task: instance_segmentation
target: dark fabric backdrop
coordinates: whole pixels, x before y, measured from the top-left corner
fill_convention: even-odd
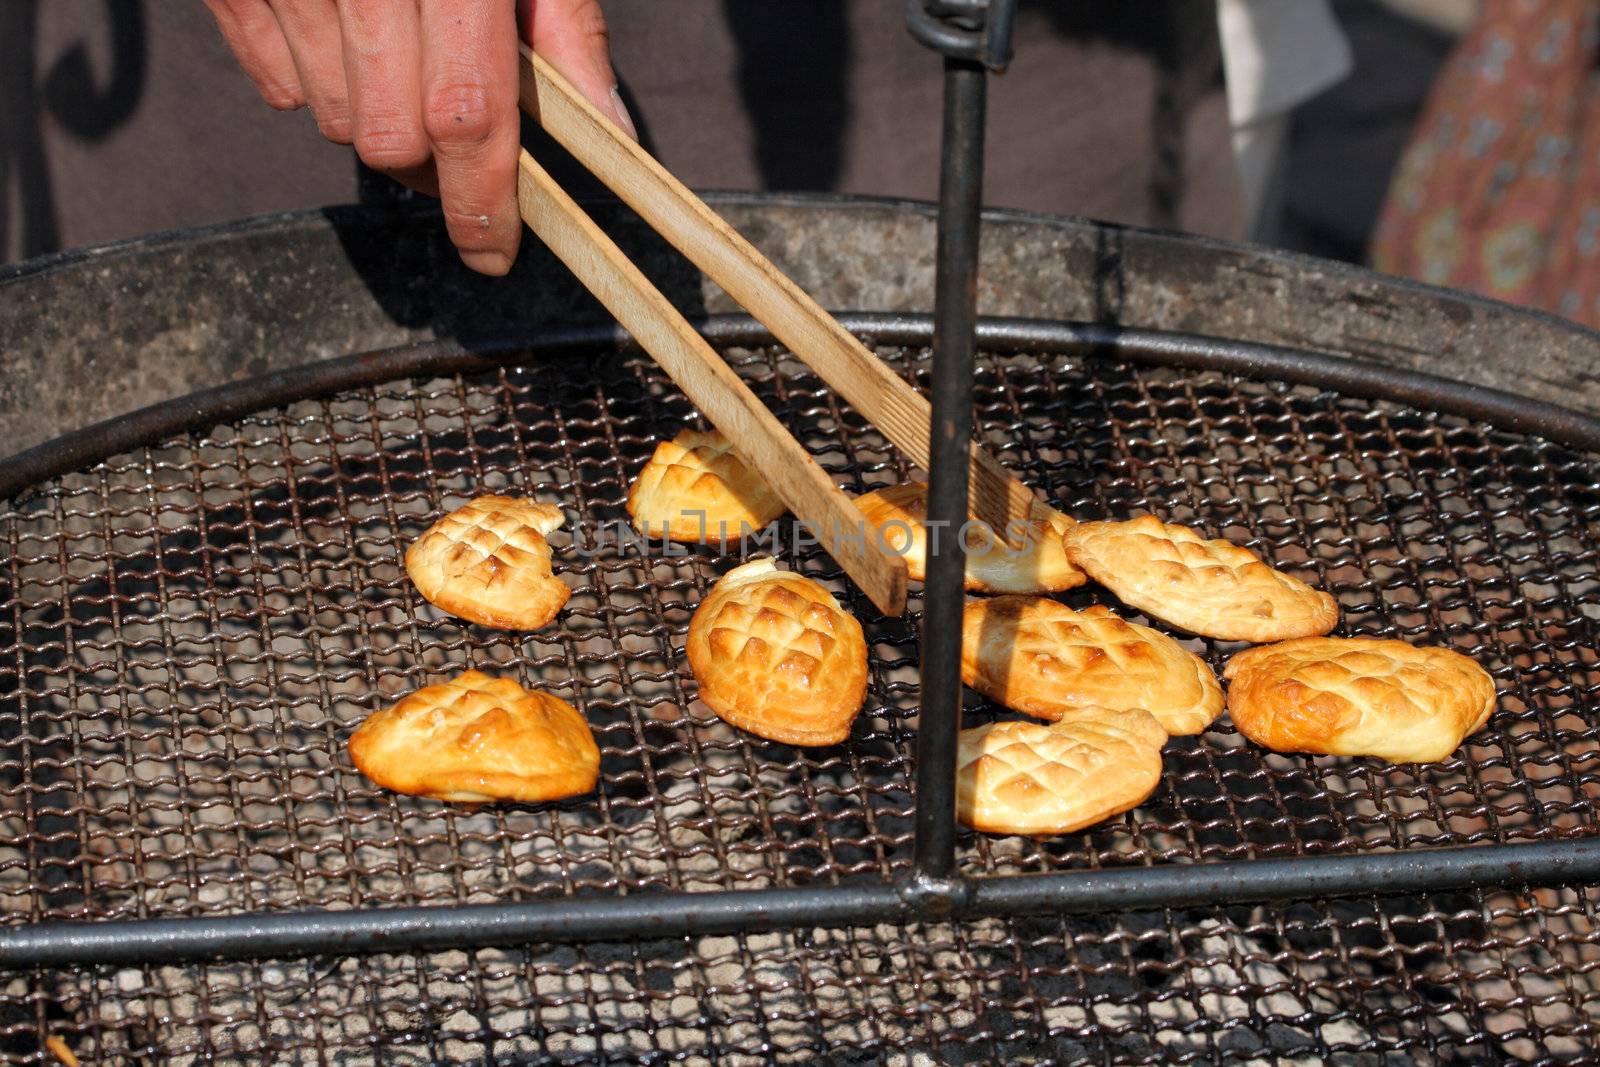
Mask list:
[[[0,260],[265,212],[353,201],[359,189],[352,152],[320,141],[308,114],[276,114],[261,104],[226,52],[199,0],[2,0],[0,21]],[[607,0],[615,55],[627,98],[648,143],[686,182],[701,188],[802,189],[931,198],[936,190],[940,75],[938,62],[905,33],[898,0]],[[1038,0],[1023,7],[1015,67],[993,82],[986,200],[991,204],[1237,236],[1242,216],[1227,130],[1212,6],[1202,0]]]

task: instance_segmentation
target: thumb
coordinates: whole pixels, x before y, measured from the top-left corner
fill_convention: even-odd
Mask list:
[[[524,41],[553,66],[602,112],[614,121],[633,139],[638,140],[637,131],[620,95],[610,57],[608,30],[599,0],[517,0],[518,22]]]

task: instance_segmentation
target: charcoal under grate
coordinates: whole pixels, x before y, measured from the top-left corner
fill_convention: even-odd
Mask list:
[[[699,702],[681,650],[691,610],[732,560],[711,550],[643,547],[626,535],[626,487],[660,439],[697,420],[693,407],[646,357],[597,347],[471,373],[395,379],[277,407],[119,455],[25,491],[0,511],[0,923],[214,916],[283,909],[465,904],[590,895],[816,886],[902,876],[911,866],[919,606],[886,620],[791,523],[765,544],[791,567],[825,582],[863,619],[872,652],[870,695],[848,743],[828,749],[792,749],[730,729]],[[0,973],[0,1047],[7,1062],[50,1062],[41,1037],[58,1034],[88,1062],[249,1057],[268,1062],[570,1062],[912,1057],[1134,1063],[1247,1060],[1385,1062],[1585,1061],[1600,1040],[1600,941],[1593,890],[1574,887],[1044,919],[1001,919],[535,948],[164,966],[66,968]],[[1422,766],[1268,753],[1220,723],[1167,746],[1163,783],[1144,806],[1086,832],[1038,841],[962,833],[957,862],[967,874],[1014,874],[1545,841],[1594,835],[1599,781],[1600,462],[1594,454],[1474,420],[1317,387],[1121,358],[1064,344],[1059,350],[980,352],[975,413],[983,440],[1023,479],[1077,518],[1152,513],[1241,543],[1339,598],[1343,633],[1457,647],[1491,670],[1500,712],[1447,762]],[[343,744],[360,719],[404,693],[473,665],[564,696],[587,716],[603,754],[598,792],[559,805],[459,807],[381,791],[353,770]],[[489,490],[532,496],[567,509],[556,563],[575,593],[554,627],[523,636],[466,625],[423,602],[403,575],[402,550],[443,512]],[[911,474],[895,450],[780,347],[731,347],[730,361],[844,489],[861,493]],[[922,346],[877,346],[895,370],[925,386],[929,356]],[[1236,644],[1186,639],[1219,670]],[[969,726],[1002,713],[968,694]],[[1075,605],[1114,600],[1093,587],[1063,595]]]

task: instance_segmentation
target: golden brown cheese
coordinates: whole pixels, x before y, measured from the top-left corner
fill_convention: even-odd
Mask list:
[[[1246,548],[1221,539],[1207,540],[1188,527],[1164,523],[1148,515],[1126,522],[1093,522],[1077,524],[1064,535],[1065,549],[1074,563],[1130,606],[1192,634],[1227,640],[1264,642],[1325,634],[1338,625],[1339,611],[1333,597],[1271,567]]]
[[[554,575],[551,548],[545,536],[561,526],[565,518],[555,505],[508,497],[492,495],[480,497],[441,518],[405,553],[405,569],[423,597],[445,611],[475,623],[508,630],[536,630],[551,622],[570,597],[570,589]]]
[[[1035,499],[1030,519],[1021,535],[1022,547],[1017,550],[997,541],[987,528],[975,528],[967,544],[965,588],[971,592],[1024,594],[1062,591],[1084,584],[1087,576],[1067,558],[1062,538],[1075,521],[1063,513]],[[927,543],[927,484],[920,482],[908,482],[862,495],[854,503],[890,551],[903,556],[910,580],[925,581]],[[941,531],[940,549],[954,539],[956,531]]]
[[[1054,720],[1083,705],[1150,712],[1170,734],[1198,734],[1220,715],[1223,702],[1219,684],[1205,662],[1162,633],[1125,621],[1100,605],[1078,612],[1054,600],[1039,597],[1007,596],[971,601],[965,609],[963,623],[962,674],[965,683],[992,699],[1031,716]]]
[[[728,723],[762,737],[794,745],[829,745],[844,741],[866,697],[867,653],[862,627],[822,585],[801,575],[778,570],[770,558],[747,563],[726,573],[694,613],[688,633],[687,655],[703,701]]]
[[[587,723],[575,708],[555,696],[525,689],[514,682],[470,670],[452,680],[415,691],[392,706],[373,713],[353,733],[347,746],[353,762],[371,781],[397,792],[462,803],[504,800],[539,802],[561,799],[593,790],[598,776],[600,753]]]
[[[1413,646],[1401,641],[1360,638],[1306,638],[1250,649],[1233,656],[1225,669],[1230,717],[1242,734],[1265,747],[1284,752],[1378,757],[1398,763],[1446,760],[1468,736],[1484,726],[1496,707],[1496,690],[1490,675],[1471,658],[1448,649]]]
[[[724,545],[736,542],[745,534],[763,529],[786,511],[784,504],[761,477],[743,463],[720,432],[685,429],[672,440],[661,442],[630,488],[626,507],[637,528],[647,536],[666,538],[679,542]]]
[[[1162,772],[1161,751],[1168,734],[1150,714],[1138,709],[1122,711],[1086,706],[1073,709],[1055,723],[1002,722],[960,732],[958,743],[957,814],[962,823],[980,831],[1028,835],[1061,834],[1088,827],[1143,803],[1159,784]]]

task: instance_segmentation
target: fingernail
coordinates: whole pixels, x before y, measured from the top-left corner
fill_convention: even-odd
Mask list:
[[[512,259],[503,252],[496,250],[485,250],[481,251],[462,251],[461,257],[466,266],[479,273],[491,276],[502,276],[508,273],[512,265]]]
[[[633,140],[638,141],[638,132],[617,86],[613,86],[610,94],[615,116],[619,124]]]

